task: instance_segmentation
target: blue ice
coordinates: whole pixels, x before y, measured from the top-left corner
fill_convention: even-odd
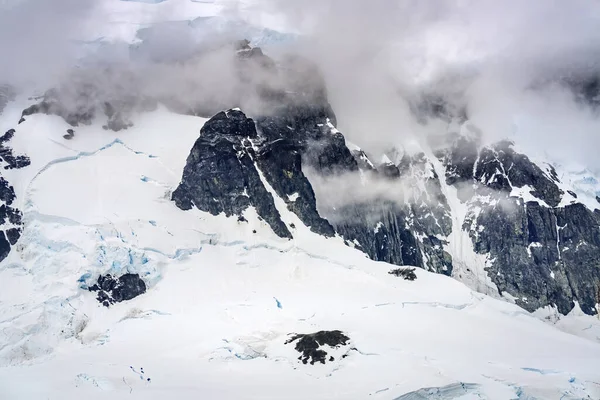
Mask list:
[[[528,367],[523,367],[522,370],[531,372],[535,372],[541,374],[541,375],[556,374],[560,373],[560,371],[550,370],[546,370]]]

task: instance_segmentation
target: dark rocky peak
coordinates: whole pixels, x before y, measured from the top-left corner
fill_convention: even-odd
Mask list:
[[[284,237],[291,237],[275,208],[271,195],[267,192],[259,178],[259,172],[285,203],[289,211],[293,212],[313,231],[326,236],[332,236],[336,233],[330,223],[321,217],[317,211],[315,195],[312,187],[303,170],[309,168],[316,170],[321,174],[332,174],[358,170],[357,164],[346,145],[343,135],[335,129],[335,117],[327,100],[324,82],[313,65],[298,59],[286,58],[277,64],[265,61],[267,57],[259,49],[241,49],[237,56],[245,63],[258,62],[250,65],[250,69],[257,67],[272,74],[275,82],[262,82],[260,74],[251,76],[252,79],[244,81],[245,89],[255,88],[263,103],[258,109],[254,108],[255,120],[248,119],[243,113],[230,111],[218,113],[204,127],[190,155],[181,184],[172,196],[180,208],[189,209],[192,205],[215,214],[223,211],[228,215],[239,214],[250,205],[255,206],[260,216],[267,221],[278,235]],[[231,183],[216,184],[214,180],[226,180]],[[255,198],[251,191],[256,192],[260,198]],[[227,164],[227,168],[222,168],[220,164]],[[209,162],[213,158],[221,161]]]
[[[334,236],[334,231],[331,225],[317,213],[315,194],[312,187],[304,172],[304,168],[327,168],[332,165],[327,163],[327,159],[335,159],[339,149],[335,141],[331,141],[326,136],[321,140],[309,142],[307,136],[316,135],[315,130],[319,131],[318,123],[323,121],[318,114],[310,117],[307,115],[301,118],[296,115],[267,117],[258,118],[257,125],[262,141],[257,156],[257,162],[266,179],[276,192],[286,203],[289,210],[293,212],[308,226],[315,232],[328,236]],[[288,123],[295,121],[296,130]]]
[[[304,156],[305,163],[319,172],[322,176],[332,176],[337,174],[341,174],[358,171],[358,163],[346,145],[344,137],[340,132],[328,133],[328,135],[317,140],[312,140],[308,142]]]
[[[497,151],[493,148],[486,147],[482,149],[474,169],[473,177],[475,181],[494,191],[501,192],[508,194],[512,191],[512,187],[507,175],[507,172],[504,165],[500,159]]]
[[[448,135],[446,139],[447,143],[445,146],[438,143],[437,146],[438,150],[435,151],[435,155],[442,161],[446,168],[446,183],[452,185],[460,183],[473,181],[473,175],[474,167],[479,155],[480,143],[480,136],[464,136],[457,133],[453,133]]]
[[[489,146],[481,147],[481,139],[480,134],[466,136],[455,133],[448,135],[448,147],[439,149],[434,153],[443,163],[446,170],[446,183],[450,185],[457,185],[460,190],[459,194],[462,201],[466,201],[474,194],[473,189],[484,195],[495,192],[509,194],[513,188],[531,187],[531,194],[554,208],[560,203],[563,193],[557,185],[558,178],[555,171],[552,167],[545,171],[529,159],[526,155],[516,152],[511,141],[503,140]]]
[[[210,119],[202,128],[201,133],[207,140],[223,138],[228,138],[232,139],[239,138],[256,138],[257,134],[253,119],[245,117],[247,116],[239,110],[229,110],[220,112]]]
[[[481,150],[480,157],[475,168],[475,179],[479,182],[494,190],[510,192],[513,187],[520,188],[527,186],[533,188],[530,192],[533,196],[546,202],[549,206],[554,207],[560,203],[563,193],[556,184],[556,173],[552,174],[544,171],[524,154],[518,153],[513,149],[513,143],[509,141],[502,141]]]
[[[278,236],[288,238],[292,237],[275,206],[273,197],[264,186],[256,166],[256,155],[251,142],[257,137],[254,121],[246,117],[241,111],[230,110],[219,113],[204,125],[188,157],[181,182],[172,195],[172,199],[179,208],[188,210],[195,206],[199,209],[215,215],[223,213],[227,216],[242,216],[244,211],[251,206],[255,207],[258,215],[266,221]]]
[[[507,293],[515,297],[517,304],[530,311],[550,305],[556,307],[560,313],[567,314],[572,310],[576,300],[586,314],[596,314],[594,299],[600,281],[600,271],[597,267],[600,263],[600,228],[596,215],[582,204],[576,203],[563,208],[559,207],[563,193],[557,184],[559,180],[555,170],[547,166],[543,169],[523,154],[517,152],[510,141],[502,141],[475,151],[473,144],[456,141],[455,146],[443,154],[442,160],[446,166],[447,182],[457,187],[459,197],[470,210],[462,226],[472,239],[475,252],[489,255],[489,261],[485,269],[489,277],[496,285],[500,294]],[[527,187],[529,194],[541,201],[525,201],[520,197],[510,197],[514,190]]]

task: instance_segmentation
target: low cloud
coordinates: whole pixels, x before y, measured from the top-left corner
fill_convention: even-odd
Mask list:
[[[487,142],[512,136],[530,151],[549,155],[555,159],[576,159],[596,168],[600,166],[591,149],[597,147],[600,124],[596,111],[575,98],[572,84],[592,79],[600,74],[600,2],[586,0],[562,1],[558,0],[506,1],[501,2],[489,0],[407,1],[278,0],[265,2],[292,26],[305,33],[305,40],[299,50],[315,59],[325,74],[334,108],[338,114],[341,129],[353,142],[376,151],[427,134],[411,112],[411,103],[423,92],[441,96],[459,108],[465,108],[468,115],[482,131]]]
[[[446,121],[431,121],[426,127],[415,115],[415,106],[425,94],[442,98],[457,110],[465,109],[467,116],[482,130],[486,142],[511,136],[527,150],[559,160],[574,160],[598,170],[600,165],[593,151],[598,145],[600,123],[595,109],[573,93],[575,87],[600,75],[600,2],[587,0],[533,0],[529,1],[453,0],[442,2],[431,0],[255,0],[249,5],[245,2],[229,2],[222,15],[233,18],[251,18],[257,21],[277,21],[278,28],[299,33],[302,38],[285,46],[284,51],[301,55],[315,62],[325,79],[340,130],[353,142],[374,154],[412,142],[422,142],[430,131],[444,129]],[[223,31],[207,40],[190,34],[188,22],[158,24],[144,32],[146,40],[133,46],[125,43],[102,43],[82,60],[82,45],[73,40],[87,27],[106,23],[105,0],[7,0],[0,4],[0,48],[5,59],[0,66],[0,80],[18,86],[53,87],[75,81],[74,75],[102,84],[103,96],[126,92],[174,99],[176,103],[214,102],[217,108],[234,102],[240,94],[240,84],[232,54],[214,50],[236,38],[234,32]],[[281,87],[299,84],[257,69],[257,80]],[[249,92],[243,94],[250,108],[261,111]],[[181,4],[173,1],[171,7],[173,14]]]

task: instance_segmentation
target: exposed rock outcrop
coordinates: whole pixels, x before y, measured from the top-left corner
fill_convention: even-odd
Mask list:
[[[525,155],[517,153],[510,142],[501,142],[492,146],[480,148],[477,137],[467,138],[457,138],[451,148],[438,154],[446,167],[446,183],[456,186],[462,201],[471,209],[462,225],[472,239],[475,251],[489,256],[487,274],[496,285],[500,294],[506,293],[514,297],[517,304],[530,311],[550,305],[556,307],[560,313],[566,314],[573,310],[575,300],[586,314],[595,314],[600,284],[600,226],[597,216],[582,204],[576,203],[560,206],[563,196],[576,197],[562,191],[558,185],[559,181],[555,169],[548,165],[544,170]],[[533,200],[523,200],[523,196],[529,196]]]
[[[417,279],[414,268],[399,268],[389,271],[388,273],[397,277],[401,277],[405,280],[413,281]]]
[[[286,341],[285,344],[296,342],[295,349],[301,354],[298,359],[304,364],[310,363],[312,366],[316,363],[324,364],[328,361],[330,362],[335,361],[334,357],[328,355],[327,351],[323,350],[327,346],[331,349],[343,346],[347,346],[350,340],[345,334],[338,330],[333,331],[321,331],[310,334],[296,334]]]
[[[140,278],[138,274],[132,274],[128,273],[118,277],[114,277],[109,274],[99,276],[97,283],[90,287],[88,290],[92,292],[97,292],[97,300],[103,305],[107,307],[115,303],[130,300],[146,292],[146,283]]]
[[[593,211],[580,204],[574,191],[564,191],[553,166],[537,164],[514,149],[511,142],[503,141],[487,146],[481,144],[479,130],[469,125],[468,134],[445,134],[442,143],[431,144],[437,161],[424,153],[398,154],[376,166],[362,150],[350,147],[335,126],[335,116],[328,102],[324,84],[317,70],[300,63],[283,66],[265,61],[261,68],[274,69],[282,74],[283,87],[262,86],[263,109],[251,119],[240,111],[233,110],[219,113],[206,124],[188,159],[181,183],[172,197],[181,209],[198,208],[213,214],[240,215],[252,205],[278,236],[290,238],[291,234],[281,218],[269,189],[310,229],[324,236],[342,235],[348,245],[362,250],[372,259],[400,265],[411,265],[448,275],[453,275],[455,261],[468,264],[460,252],[450,256],[451,235],[456,241],[463,234],[475,252],[487,256],[484,274],[496,285],[499,295],[507,295],[528,311],[551,305],[566,315],[577,301],[586,314],[595,314],[600,284],[600,210]],[[441,118],[459,126],[469,124],[464,109],[449,107],[438,99],[419,109],[424,118]],[[447,194],[450,187],[456,189],[457,199],[468,212],[456,226]],[[263,53],[256,51],[244,57],[263,59]],[[573,199],[568,206],[564,201],[566,195]]]
[[[257,134],[253,120],[248,118],[241,111],[231,110],[218,114],[209,120],[203,127],[199,138],[194,145],[187,160],[181,183],[171,196],[176,205],[183,210],[189,210],[194,206],[201,210],[217,215],[224,212],[226,216],[236,215],[240,216],[250,206],[255,207],[258,215],[266,221],[278,236],[291,239],[291,235],[275,206],[273,198],[264,185],[255,164],[256,153],[253,147],[253,140],[257,140]]]
[[[7,165],[4,165],[4,169],[16,169],[23,168],[31,164],[30,160],[26,155],[20,155],[14,156],[12,148],[7,144],[13,137],[15,133],[15,129],[9,129],[4,135],[0,136],[0,159]]]
[[[11,183],[0,174],[0,262],[4,260],[9,254],[12,246],[16,244],[20,237],[23,223],[22,220],[22,212],[14,206],[16,195],[15,191]],[[30,165],[30,159],[24,155],[14,155],[13,150],[9,144],[15,133],[15,129],[11,129],[0,137],[0,165],[2,165],[4,170],[24,168]]]

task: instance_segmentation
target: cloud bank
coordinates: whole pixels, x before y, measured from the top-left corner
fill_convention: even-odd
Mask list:
[[[598,114],[588,99],[577,98],[573,90],[600,76],[600,2],[593,0],[533,0],[527,1],[453,0],[246,0],[228,2],[223,15],[245,18],[250,22],[277,21],[278,28],[300,33],[303,39],[285,45],[284,51],[300,54],[316,62],[326,81],[330,99],[338,116],[339,128],[354,142],[375,153],[413,141],[420,141],[427,133],[445,127],[441,120],[424,127],[414,115],[414,105],[424,93],[441,97],[458,110],[463,108],[489,141],[510,137],[533,151],[561,160],[576,160],[597,170],[600,166],[594,151],[600,143]],[[158,26],[142,47],[133,48],[123,43],[105,43],[98,47],[95,57],[87,57],[84,72],[80,58],[81,46],[73,40],[91,24],[109,23],[98,19],[106,0],[5,0],[0,6],[0,49],[6,58],[0,65],[0,80],[18,86],[32,83],[37,87],[51,87],[70,78],[76,66],[80,75],[101,82],[106,91],[146,91],[172,97],[186,103],[236,92],[235,66],[226,54],[212,53],[210,57],[198,58],[201,46],[197,38],[190,34],[185,23]],[[218,44],[231,40],[234,35],[225,32],[213,38]],[[172,0],[172,8],[182,5]]]
[[[530,149],[549,154],[555,158],[577,159],[596,168],[600,167],[593,149],[600,145],[600,124],[596,111],[583,102],[577,101],[571,85],[593,81],[600,73],[600,2],[580,0],[493,1],[489,0],[411,1],[278,0],[265,2],[273,13],[277,13],[296,29],[304,32],[306,38],[301,50],[317,60],[326,77],[342,131],[360,146],[382,148],[424,134],[410,110],[410,103],[422,92],[437,94],[459,107],[465,107],[469,118],[483,131],[489,142],[510,136]]]

